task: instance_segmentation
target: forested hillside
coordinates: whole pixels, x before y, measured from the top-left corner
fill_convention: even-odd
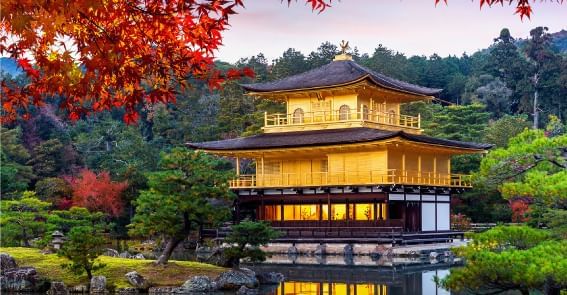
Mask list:
[[[252,82],[249,77],[238,81],[227,81],[220,90],[210,90],[207,84],[199,80],[190,81],[196,87],[178,93],[176,103],[139,108],[140,120],[136,125],[127,125],[122,120],[124,111],[120,109],[81,118],[75,122],[68,121],[65,112],[58,108],[58,97],[53,97],[49,104],[39,107],[29,106],[33,111],[30,117],[2,126],[2,176],[1,189],[3,198],[18,198],[23,194],[34,194],[62,209],[79,203],[86,208],[93,206],[115,217],[118,234],[125,234],[125,228],[134,210],[131,201],[137,198],[139,191],[147,188],[147,173],[156,170],[160,153],[190,142],[231,138],[261,132],[264,112],[280,112],[285,109],[279,103],[246,97],[238,83]],[[539,94],[536,108],[539,118],[535,124],[543,129],[552,117],[565,122],[567,115],[567,58],[566,53],[567,35],[564,31],[551,35],[543,28],[535,28],[529,39],[518,42],[507,29],[495,33],[495,41],[488,49],[469,55],[442,57],[437,55],[408,57],[393,49],[378,45],[373,52],[363,53],[355,49],[351,52],[358,63],[371,69],[396,78],[424,86],[445,89],[432,104],[417,103],[404,106],[407,114],[421,113],[426,134],[451,139],[494,143],[501,148],[507,146],[509,139],[534,124],[534,93]],[[330,62],[339,50],[331,42],[325,42],[312,52],[303,53],[291,48],[273,61],[267,60],[262,53],[241,59],[235,65],[217,61],[217,66],[224,69],[250,67],[255,71],[254,81],[270,81],[303,72]],[[457,211],[466,213],[479,221],[509,221],[512,215],[508,201],[503,199],[499,191],[480,188],[464,195],[462,204],[455,207]],[[455,172],[474,172],[479,170],[480,158],[468,156],[456,159]],[[85,185],[90,185],[105,200],[106,204],[89,204],[83,195]],[[14,79],[23,86],[27,77],[5,75],[3,79]]]

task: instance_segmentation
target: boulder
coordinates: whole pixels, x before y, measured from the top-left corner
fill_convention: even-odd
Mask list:
[[[244,268],[237,270],[233,269],[222,273],[214,280],[218,289],[223,290],[238,290],[241,286],[245,286],[252,289],[258,287],[259,283],[254,272],[252,270]]]
[[[90,283],[90,292],[93,293],[104,293],[106,292],[106,288],[107,280],[105,276],[93,276]]]
[[[130,258],[132,257],[130,253],[126,251],[125,251],[119,254],[120,259],[121,258]]]
[[[184,293],[187,292],[208,292],[216,290],[216,283],[206,276],[195,276],[188,280],[183,284],[181,288]]]
[[[278,284],[284,281],[285,277],[282,273],[274,272],[269,272],[265,273],[262,273],[255,275],[258,280],[260,284],[270,284],[268,285],[274,284]]]
[[[73,287],[68,290],[72,293],[88,293],[89,291],[88,287],[85,285],[77,285]]]
[[[440,254],[434,251],[433,251],[429,253],[429,258],[430,260],[437,259],[439,255]]]
[[[131,287],[126,287],[128,288],[121,288],[117,289],[115,293],[116,293],[120,295],[126,295],[135,294],[139,294],[139,289]]]
[[[10,255],[6,253],[0,253],[0,274],[3,274],[4,271],[10,269],[17,268],[17,264],[14,258]]]
[[[350,256],[354,255],[354,251],[353,246],[352,244],[346,244],[344,247],[344,255],[346,256]]]
[[[294,245],[293,245],[288,248],[287,253],[289,255],[298,255],[299,253],[299,252],[298,248]]]
[[[326,247],[327,249],[326,244],[319,244],[316,248],[313,255],[320,256],[326,255],[327,252]]]
[[[24,292],[45,291],[50,287],[47,281],[41,279],[37,273],[36,269],[32,267],[21,267],[19,268],[13,268],[4,270],[3,274],[0,278],[0,290],[8,292]]]
[[[103,255],[113,257],[120,257],[120,253],[116,250],[111,248],[106,248],[103,254]]]
[[[64,283],[62,282],[51,282],[51,286],[47,293],[49,295],[67,295],[70,293],[68,289]]]
[[[150,287],[148,290],[148,294],[151,295],[170,294],[176,293],[180,288],[178,287],[163,286],[161,287]]]
[[[145,258],[143,254],[139,253],[140,254],[137,254],[130,258],[144,260]]]
[[[142,289],[144,290],[149,288],[149,282],[141,275],[137,272],[133,271],[128,273],[125,276],[130,284],[134,287],[138,289]]]
[[[258,290],[256,289],[249,288],[245,286],[241,286],[236,293],[238,295],[255,295],[259,294]]]

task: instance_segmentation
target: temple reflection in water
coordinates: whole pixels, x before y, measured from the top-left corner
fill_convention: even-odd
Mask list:
[[[404,294],[421,295],[447,295],[451,293],[435,284],[434,277],[445,277],[450,271],[446,268],[425,267],[394,271],[393,269],[381,268],[353,267],[321,266],[292,266],[274,265],[268,266],[264,265],[255,269],[259,271],[278,271],[285,275],[286,281],[277,286],[273,286],[271,290],[264,290],[259,294],[280,295],[400,295]]]
[[[388,295],[388,287],[385,285],[369,283],[352,284],[342,283],[303,282],[293,282],[291,281],[282,283],[275,294],[278,295],[290,295],[294,294],[311,295],[340,295],[344,294],[369,295]]]

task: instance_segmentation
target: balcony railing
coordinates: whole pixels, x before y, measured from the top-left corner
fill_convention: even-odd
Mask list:
[[[263,175],[241,175],[230,182],[230,188],[256,188],[263,187],[267,188],[304,187],[344,185],[367,185],[390,184],[425,185],[453,187],[472,187],[471,179],[470,175],[411,171],[405,170],[390,169],[386,171],[352,171],[330,172],[317,172],[300,174],[296,173],[267,174]]]
[[[316,112],[308,112],[300,114],[282,114],[284,113],[269,114],[265,113],[265,127],[288,126],[297,126],[315,124],[321,124],[343,122],[368,122],[382,125],[407,128],[420,130],[421,126],[419,114],[417,117],[384,112],[370,111],[320,111]]]

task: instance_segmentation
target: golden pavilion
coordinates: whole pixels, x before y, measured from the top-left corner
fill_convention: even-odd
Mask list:
[[[402,104],[431,99],[442,90],[423,87],[394,79],[366,68],[353,61],[344,49],[331,63],[309,71],[271,82],[241,85],[251,96],[285,102],[287,110],[284,114],[264,114],[263,134],[226,140],[187,144],[191,147],[213,154],[235,159],[236,178],[229,184],[238,197],[235,206],[235,222],[245,218],[267,221],[284,233],[280,240],[297,241],[387,241],[413,238],[422,241],[445,239],[451,236],[450,215],[451,196],[471,187],[470,176],[451,173],[451,157],[457,155],[486,152],[492,145],[441,139],[422,135],[420,116],[405,115],[400,112]],[[241,174],[242,161],[252,162],[255,172],[251,174]]]

